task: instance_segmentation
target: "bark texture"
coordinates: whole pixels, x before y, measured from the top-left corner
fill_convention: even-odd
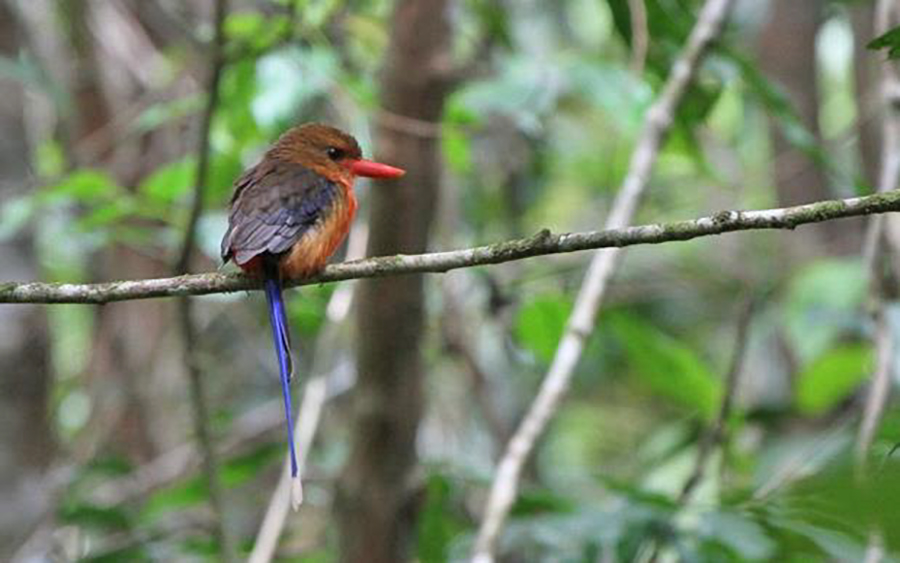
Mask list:
[[[414,507],[410,475],[415,465],[415,437],[422,410],[423,363],[420,351],[424,317],[423,277],[418,274],[386,279],[368,280],[361,285],[358,314],[359,343],[358,360],[359,380],[355,396],[351,455],[340,482],[338,513],[341,537],[341,560],[347,562],[391,563],[407,560],[414,523]],[[396,6],[382,84],[383,108],[392,114],[433,123],[440,120],[449,86],[447,81],[451,30],[448,18],[448,0],[401,0]],[[378,160],[404,167],[408,174],[398,181],[373,187],[368,255],[422,252],[427,248],[431,223],[434,217],[441,175],[439,139],[433,136],[420,136],[383,125],[377,131]]]

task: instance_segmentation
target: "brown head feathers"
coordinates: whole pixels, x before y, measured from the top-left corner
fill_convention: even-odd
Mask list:
[[[362,153],[356,140],[350,135],[334,127],[317,123],[309,123],[290,129],[281,136],[267,153],[266,156],[303,165],[329,178],[336,180],[345,178],[347,173],[346,162],[361,159]]]

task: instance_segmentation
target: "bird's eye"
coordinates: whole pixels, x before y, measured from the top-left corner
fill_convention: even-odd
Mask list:
[[[345,154],[343,150],[336,147],[329,147],[327,150],[327,156],[332,160],[336,161],[341,159]]]

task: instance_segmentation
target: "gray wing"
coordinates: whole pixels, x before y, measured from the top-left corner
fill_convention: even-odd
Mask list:
[[[240,266],[257,256],[266,253],[277,255],[287,251],[309,230],[317,225],[327,214],[340,194],[338,186],[326,178],[301,165],[279,160],[268,159],[250,169],[237,181],[229,218],[229,225],[222,242],[221,252],[224,262],[232,258]]]

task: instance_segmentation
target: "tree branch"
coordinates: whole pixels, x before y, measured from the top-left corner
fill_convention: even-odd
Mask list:
[[[381,277],[414,273],[443,273],[457,269],[509,262],[533,257],[595,249],[614,248],[682,241],[732,232],[756,230],[792,230],[799,226],[838,219],[900,211],[900,190],[860,197],[824,201],[792,207],[745,211],[724,211],[697,219],[576,233],[553,234],[545,230],[531,237],[465,249],[413,255],[397,255],[356,260],[327,266],[320,275],[304,280],[296,280],[286,284],[292,287],[355,279]],[[163,278],[86,284],[31,282],[0,282],[0,303],[40,303],[103,304],[117,301],[223,293],[261,289],[259,280],[241,274],[206,273]]]
[[[575,301],[574,307],[551,364],[532,403],[508,444],[494,476],[484,515],[473,549],[473,561],[477,563],[492,563],[494,548],[517,494],[523,466],[566,393],[586,342],[594,327],[599,308],[622,254],[621,249],[595,253]],[[704,56],[721,31],[734,0],[706,0],[684,47],[675,61],[660,94],[646,114],[641,132],[631,157],[628,172],[616,197],[606,222],[607,229],[625,228],[632,221],[678,107],[690,86]]]
[[[206,380],[199,351],[199,340],[193,312],[193,302],[186,297],[181,297],[178,306],[178,318],[184,357],[189,383],[189,393],[193,416],[194,427],[213,516],[213,531],[216,538],[221,559],[227,563],[237,561],[235,543],[228,524],[213,435],[210,423],[210,411],[207,399]],[[228,9],[228,0],[216,0],[213,14],[214,38],[210,53],[206,103],[201,119],[196,148],[197,162],[196,175],[189,215],[180,251],[174,265],[174,274],[187,273],[195,244],[197,226],[204,207],[204,199],[210,174],[212,122],[220,99],[220,81],[224,65],[224,52],[226,40],[225,21]]]
[[[867,465],[867,457],[890,396],[890,380],[894,370],[895,336],[887,311],[892,280],[886,280],[882,271],[883,259],[892,262],[893,274],[897,274],[897,263],[900,258],[899,231],[896,221],[887,221],[887,217],[879,217],[871,223],[863,253],[867,261],[873,305],[872,310],[876,364],[863,409],[856,445],[856,463],[860,476],[864,475]],[[886,60],[881,63],[880,81],[883,110],[882,134],[883,141],[878,188],[879,193],[888,193],[895,188],[900,177],[900,111],[893,97],[900,87],[900,74],[894,61]],[[876,5],[874,26],[877,35],[885,34],[897,18],[895,2],[880,0]]]

